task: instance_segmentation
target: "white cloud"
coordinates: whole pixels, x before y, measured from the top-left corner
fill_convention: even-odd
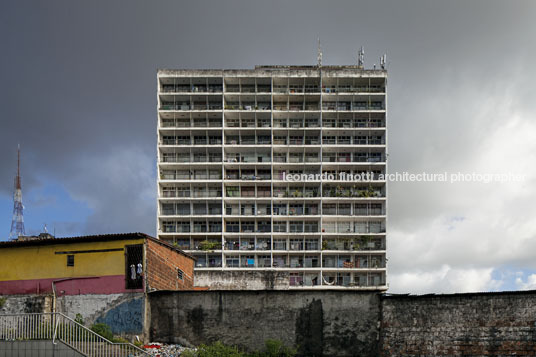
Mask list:
[[[454,268],[448,265],[443,265],[435,270],[431,270],[411,272],[406,272],[398,274],[393,274],[389,276],[390,286],[389,292],[394,293],[406,293],[410,292],[415,294],[434,293],[445,293],[468,292],[496,290],[500,288],[502,282],[492,278],[493,268],[482,268],[464,269]]]
[[[517,286],[519,290],[532,290],[536,289],[536,274],[529,275],[525,281],[522,276],[517,277],[515,281],[516,285]]]
[[[424,138],[420,143],[402,148],[406,155],[399,157],[393,166],[400,170],[442,170],[451,172],[506,173],[523,174],[526,178],[525,182],[493,183],[391,183],[390,188],[390,218],[388,230],[389,280],[393,292],[453,292],[491,290],[514,277],[503,277],[497,281],[490,278],[496,266],[512,266],[536,270],[533,253],[536,248],[536,166],[532,163],[536,162],[536,124],[531,113],[516,96],[516,86],[522,79],[511,78],[506,86],[490,85],[486,87],[466,86],[456,91],[450,87],[451,94],[436,93],[433,105],[425,108],[421,115],[435,123],[423,131],[415,121],[390,129],[390,136],[404,135],[404,131],[416,130]],[[462,109],[448,107],[453,103],[463,103],[469,100],[471,104]],[[395,142],[389,149],[396,153],[399,142]],[[519,287],[532,284],[530,279],[525,283]]]

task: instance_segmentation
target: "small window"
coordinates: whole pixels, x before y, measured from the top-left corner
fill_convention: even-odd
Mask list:
[[[74,266],[74,255],[67,255],[67,266],[75,267]]]
[[[178,278],[179,280],[183,280],[183,271],[180,269],[178,269]]]

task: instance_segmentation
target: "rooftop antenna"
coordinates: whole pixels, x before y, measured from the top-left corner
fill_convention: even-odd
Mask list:
[[[320,38],[318,37],[318,51],[317,55],[318,67],[321,67],[322,65],[322,54],[323,56],[321,45]]]
[[[48,233],[47,225],[45,222],[43,229],[44,233]]]
[[[386,65],[386,54],[385,54],[380,57],[380,65],[382,69],[385,69]]]
[[[18,146],[17,172],[17,176],[15,177],[14,188],[14,193],[13,200],[14,204],[12,221],[10,233],[10,239],[16,239],[20,236],[25,236],[24,220],[23,216],[22,193],[20,171],[20,143]]]
[[[364,48],[362,45],[358,53],[358,68],[363,69],[364,69]]]

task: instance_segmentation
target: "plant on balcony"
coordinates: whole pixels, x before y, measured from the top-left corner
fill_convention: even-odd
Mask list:
[[[322,242],[322,250],[327,250],[328,248],[328,242],[324,240]]]
[[[364,248],[368,248],[372,240],[372,237],[367,235],[366,236],[362,236],[361,241],[362,244]]]
[[[302,192],[296,189],[293,193],[293,197],[302,197]]]
[[[375,197],[376,195],[376,193],[374,189],[371,185],[369,185],[367,191],[366,190],[367,196],[365,197]]]
[[[219,242],[213,242],[206,240],[204,241],[202,241],[199,246],[201,250],[206,251],[215,250],[219,248],[220,244]]]
[[[337,197],[341,197],[342,195],[342,188],[341,186],[337,186],[336,191],[336,192],[335,196]]]
[[[289,192],[287,189],[284,193],[284,197],[286,198],[289,197]]]

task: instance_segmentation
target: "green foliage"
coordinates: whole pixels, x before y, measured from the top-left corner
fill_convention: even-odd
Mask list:
[[[75,317],[74,321],[80,324],[80,325],[84,325],[84,321],[82,315],[78,313],[77,313]]]
[[[229,346],[225,345],[219,341],[218,341],[210,345],[200,345],[196,353],[196,357],[246,357],[246,355],[238,350],[238,347],[234,346]]]
[[[272,339],[265,340],[266,351],[261,353],[260,352],[259,357],[292,357],[297,354],[297,350],[286,346],[281,341]]]
[[[3,308],[7,300],[5,297],[0,297],[0,308]]]
[[[111,341],[115,343],[130,343],[130,341],[124,338],[120,337],[113,337],[113,339]]]
[[[179,355],[182,357],[197,357],[197,352],[194,350],[185,350]]]
[[[205,240],[200,243],[200,248],[205,251],[210,250],[214,250],[221,249],[221,242],[214,242],[206,240]]]
[[[239,351],[238,347],[225,345],[219,341],[208,345],[202,345],[198,347],[197,351],[193,350],[187,350],[181,353],[181,357],[293,357],[297,355],[297,350],[286,346],[279,340],[270,339],[265,341],[265,350],[260,352],[256,352],[249,354]]]
[[[106,339],[112,342],[117,343],[130,343],[129,341],[121,337],[114,337],[110,326],[104,323],[98,323],[93,325],[90,329],[97,334]]]
[[[112,341],[113,339],[113,334],[111,330],[110,326],[104,323],[98,323],[91,326],[91,330],[97,334],[108,340]]]

